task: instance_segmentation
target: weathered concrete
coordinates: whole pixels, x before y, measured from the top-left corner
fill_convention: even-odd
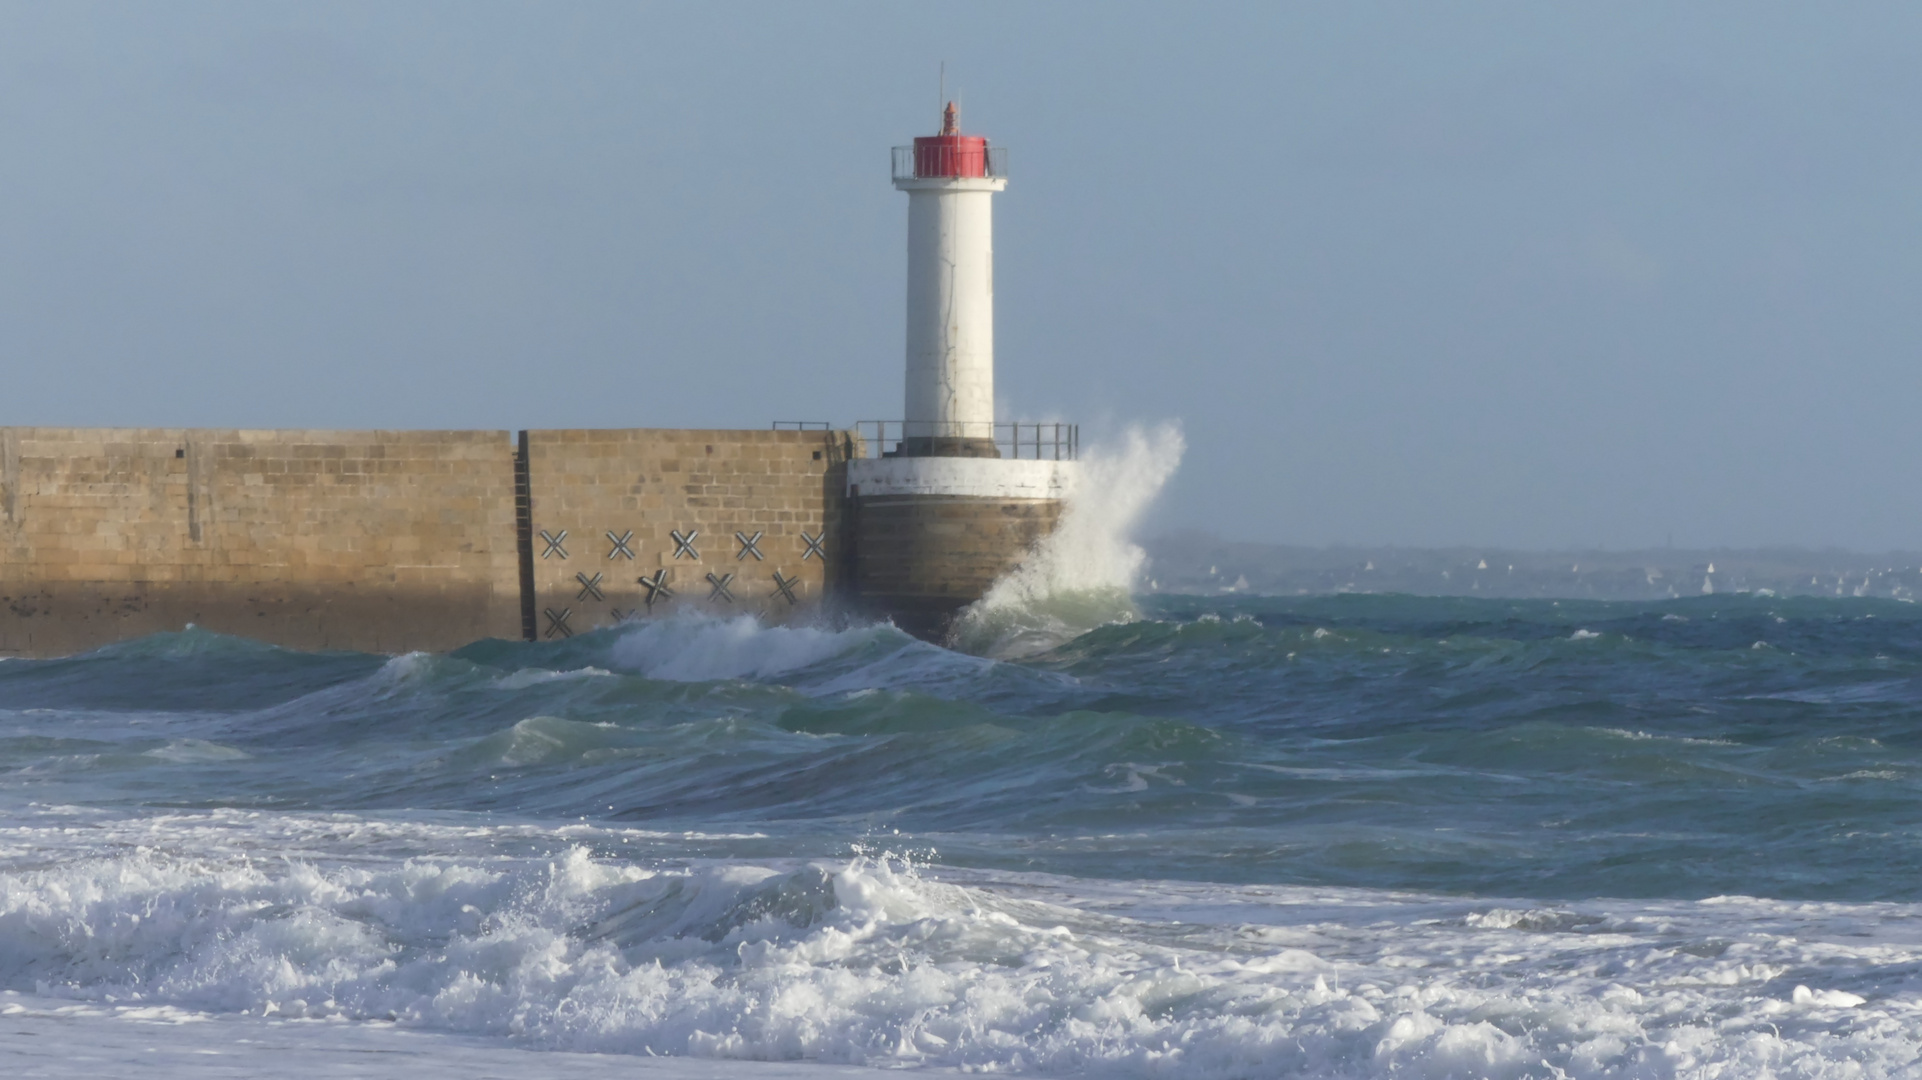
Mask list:
[[[524,464],[512,433],[501,431],[394,432],[0,428],[0,655],[53,656],[190,624],[294,647],[395,651],[451,648],[479,638],[582,630],[641,606],[640,571],[666,569],[680,597],[707,604],[706,573],[734,573],[735,605],[716,599],[716,608],[784,615],[816,606],[834,581],[846,458],[859,445],[839,433],[740,431],[529,432]],[[672,560],[671,529],[699,529],[700,560]],[[540,530],[568,530],[569,559],[541,558]],[[735,532],[761,532],[762,559],[740,558]],[[602,599],[581,601],[576,573],[601,573]],[[630,531],[633,559],[612,558],[605,534]],[[549,627],[548,609],[573,608],[565,628]],[[791,606],[773,583],[778,568],[797,598]],[[530,511],[525,530],[517,513],[517,478]],[[823,557],[808,557],[803,532],[820,539]]]
[[[0,483],[0,655],[56,655],[189,624],[304,648],[441,649],[483,637],[516,635],[518,616],[512,507],[512,444],[504,431],[390,432],[16,428],[0,434]]]
[[[986,459],[978,457],[903,457],[856,460],[848,465],[849,495],[864,497],[893,496],[932,496],[1001,499],[1033,499],[1060,500],[1065,498],[1078,473],[1075,462],[1025,459]]]
[[[659,430],[529,431],[528,438],[538,633],[553,637],[562,612],[574,633],[641,613],[695,608],[715,613],[750,612],[775,621],[815,607],[839,581],[829,557],[839,539],[847,459],[854,445],[843,432]],[[663,572],[673,596],[648,603],[652,591],[638,580]],[[557,537],[565,529],[568,538],[555,549],[540,534]],[[688,550],[674,543],[673,532],[693,538]],[[810,536],[823,545],[818,555],[806,543]],[[632,532],[624,551],[616,541]]]
[[[1076,472],[1071,462],[966,458],[884,458],[851,462],[848,472],[849,505],[852,513],[853,591],[857,604],[867,610],[891,615],[904,630],[929,639],[942,639],[959,610],[984,595],[993,582],[1016,567],[1057,524]]]

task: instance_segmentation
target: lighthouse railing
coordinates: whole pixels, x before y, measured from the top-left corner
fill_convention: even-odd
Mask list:
[[[993,441],[1001,459],[1077,461],[1079,450],[1079,424],[1060,422],[1008,422],[992,424]],[[869,457],[886,457],[899,455],[907,426],[905,421],[858,421],[855,426]],[[963,440],[978,438],[984,425],[975,423],[946,425],[935,422],[915,421],[916,440],[949,438]]]

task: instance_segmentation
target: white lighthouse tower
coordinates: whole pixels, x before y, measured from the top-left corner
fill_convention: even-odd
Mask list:
[[[909,195],[905,413],[900,453],[906,456],[995,457],[994,400],[992,196],[1006,188],[1005,168],[985,137],[959,133],[956,106],[950,101],[945,108],[939,135],[917,137],[895,157],[894,185]]]
[[[909,195],[905,414],[898,424],[902,437],[889,448],[891,422],[867,422],[855,457],[846,464],[847,500],[843,526],[849,600],[918,636],[943,641],[961,611],[1022,562],[1058,525],[1075,476],[1078,427],[1061,423],[996,423],[994,413],[992,197],[1007,186],[1003,157],[984,137],[960,134],[953,103],[947,104],[940,135],[916,137],[912,146],[893,148],[893,183]]]

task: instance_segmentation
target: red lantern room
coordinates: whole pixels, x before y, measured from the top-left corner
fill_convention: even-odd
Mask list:
[[[914,142],[914,178],[978,178],[990,175],[987,138],[960,134],[957,125],[957,107],[950,101],[943,112],[944,124],[941,133],[935,136],[915,137]]]

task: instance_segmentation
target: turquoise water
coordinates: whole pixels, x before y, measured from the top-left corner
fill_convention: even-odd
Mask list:
[[[1154,597],[1136,622],[1104,626],[1017,662],[980,659],[917,642],[884,625],[822,630],[692,618],[635,625],[554,644],[478,643],[449,655],[300,654],[190,629],[61,660],[0,662],[0,987],[53,1000],[150,1002],[199,1014],[309,1017],[461,1033],[526,1048],[1129,1075],[1819,1075],[1905,1075],[1922,1049],[1922,610],[1893,601],[1738,596],[1637,604],[1345,596],[1294,599]]]

